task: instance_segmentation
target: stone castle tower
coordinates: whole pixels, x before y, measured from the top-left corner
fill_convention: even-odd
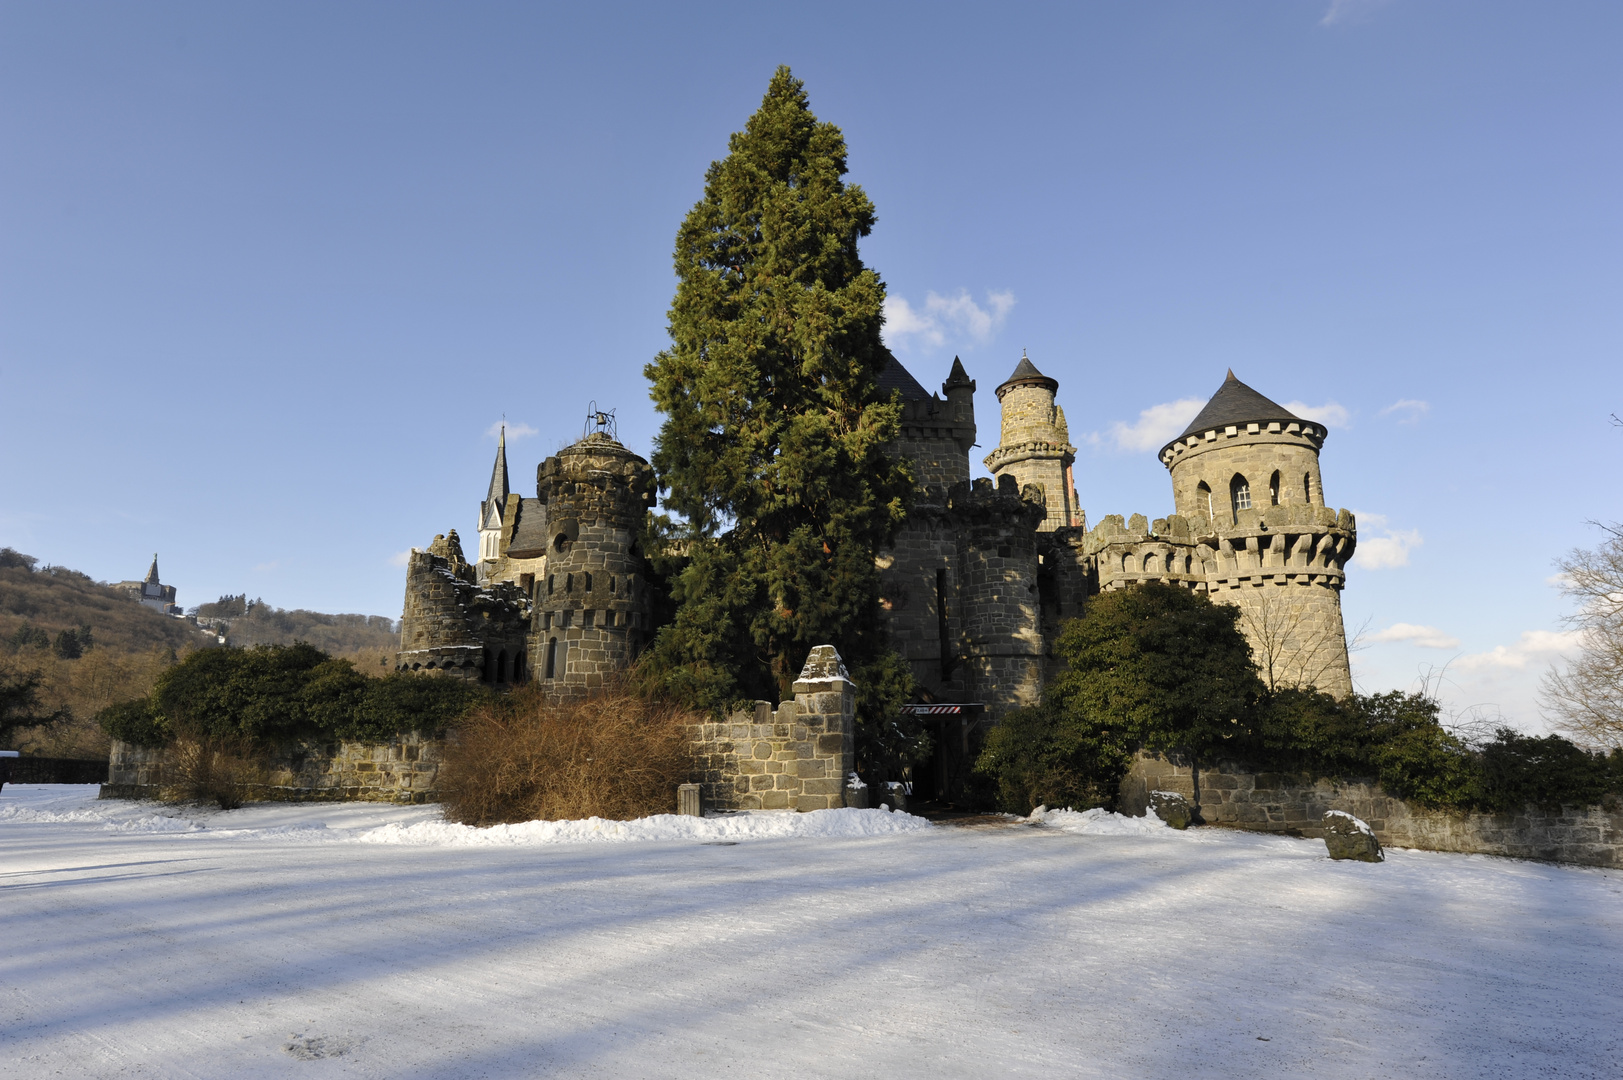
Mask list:
[[[638,543],[645,508],[653,504],[653,475],[648,463],[602,431],[594,431],[538,466],[536,498],[509,492],[503,431],[486,498],[479,503],[480,558],[475,566],[465,560],[455,529],[409,557],[398,670],[424,670],[502,686],[539,680],[553,697],[585,694],[631,663],[649,638],[645,564]]]
[[[1046,515],[1039,527],[1044,532],[1084,524],[1077,502],[1072,471],[1076,450],[1070,443],[1063,410],[1055,402],[1059,382],[1041,373],[1024,354],[1012,375],[995,390],[1001,406],[1000,444],[983,461],[992,476],[1012,475],[1020,489],[1033,486],[1045,497]]]
[[[638,543],[646,511],[654,502],[654,476],[649,464],[604,433],[594,432],[540,464],[537,474],[537,498],[546,508],[547,532],[551,539],[545,559],[545,578],[535,582],[536,617],[532,634],[532,651],[542,666],[537,676],[560,695],[584,693],[601,687],[607,678],[629,666],[649,637],[646,570]]]

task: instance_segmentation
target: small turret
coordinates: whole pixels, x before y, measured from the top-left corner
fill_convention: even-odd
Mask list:
[[[1063,410],[1054,403],[1059,382],[1041,373],[1024,354],[1012,375],[996,391],[1001,407],[1000,445],[983,460],[988,470],[996,477],[1010,474],[1021,488],[1034,484],[1043,494],[1047,510],[1040,532],[1082,524],[1072,473],[1076,450],[1070,443]]]

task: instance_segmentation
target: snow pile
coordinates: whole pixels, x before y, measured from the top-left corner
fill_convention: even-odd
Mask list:
[[[311,843],[353,843],[452,847],[515,846],[601,842],[721,842],[798,837],[834,839],[894,835],[933,828],[925,819],[878,809],[833,809],[800,814],[786,811],[751,812],[702,818],[664,814],[631,821],[606,820],[540,821],[480,828],[443,821],[439,806],[400,806],[384,803],[261,803],[226,812],[203,806],[158,807],[148,802],[97,799],[97,785],[8,785],[0,799],[0,822],[99,826],[101,830],[128,833],[182,833],[211,839]]]
[[[353,836],[355,842],[381,844],[419,844],[444,846],[529,845],[599,842],[698,841],[713,842],[795,837],[848,838],[896,834],[931,829],[930,823],[915,816],[875,809],[843,808],[808,812],[754,812],[702,818],[665,814],[629,821],[594,819],[559,821],[537,821],[480,828],[440,821],[385,825]]]
[[[1073,834],[1119,836],[1164,834],[1172,831],[1164,821],[1152,814],[1141,817],[1127,817],[1099,808],[1078,812],[1071,810],[1052,810],[1039,806],[1029,817],[1029,821]]]

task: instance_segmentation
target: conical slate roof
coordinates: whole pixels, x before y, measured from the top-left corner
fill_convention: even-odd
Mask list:
[[[959,357],[955,356],[949,375],[943,384],[943,392],[949,388],[967,385],[973,387],[973,381],[969,377]]]
[[[1253,423],[1284,422],[1301,422],[1302,419],[1238,380],[1230,369],[1223,384],[1174,443],[1195,434],[1210,430],[1220,430],[1227,426]]]
[[[902,402],[930,399],[931,395],[899,361],[892,357],[886,367],[880,371],[876,381],[883,396],[888,398],[892,390],[900,390]]]
[[[157,554],[155,553],[147,575],[143,582],[147,584],[160,584],[159,572],[157,561]]]
[[[1022,385],[1041,385],[1052,391],[1058,391],[1058,381],[1041,373],[1023,353],[1021,360],[1009,378],[997,388],[996,393],[1000,401],[1009,388]]]

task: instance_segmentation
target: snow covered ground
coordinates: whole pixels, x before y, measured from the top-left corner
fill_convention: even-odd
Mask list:
[[[1205,829],[1180,834],[1152,822],[1064,812],[1001,828],[938,827],[882,811],[527,825],[480,831],[439,822],[436,808],[345,804],[253,807],[224,814],[94,800],[95,787],[6,786],[0,801],[0,1077],[663,1077],[720,1075],[798,1077],[1620,1077],[1623,1064],[1623,874],[1454,855],[1389,850],[1386,864],[1330,863],[1321,843]]]

